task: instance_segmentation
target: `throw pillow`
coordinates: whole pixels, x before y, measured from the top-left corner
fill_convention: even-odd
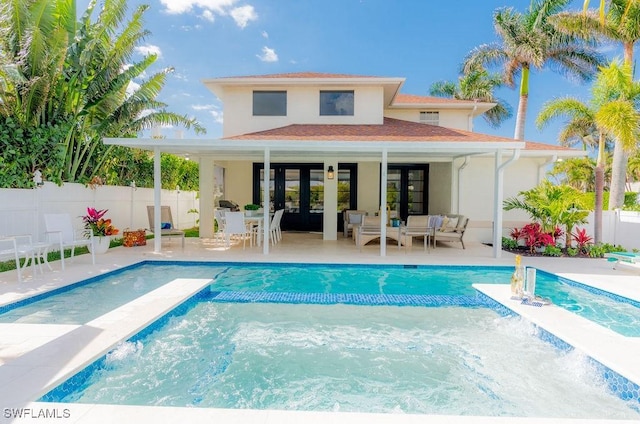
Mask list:
[[[163,222],[162,224],[161,222],[161,229],[171,229],[171,223],[167,222]]]

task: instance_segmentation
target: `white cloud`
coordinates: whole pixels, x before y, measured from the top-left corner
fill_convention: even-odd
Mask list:
[[[210,113],[213,117],[215,122],[221,124],[223,123],[223,112],[216,110],[211,110]]]
[[[165,7],[164,11],[169,14],[175,14],[192,13],[196,9],[202,10],[200,17],[211,22],[215,21],[215,15],[224,16],[230,16],[235,22],[238,27],[245,28],[249,22],[257,20],[258,16],[252,5],[246,5],[238,7],[233,7],[239,0],[160,0],[160,3]]]
[[[141,86],[141,85],[133,81],[129,81],[129,83],[125,91],[125,94],[127,98],[134,94],[134,92],[138,90]]]
[[[257,20],[258,16],[254,9],[252,5],[248,5],[236,8],[235,8],[230,11],[232,17],[236,23],[240,28],[245,28],[249,21]]]
[[[256,55],[261,61],[268,62],[277,62],[278,60],[278,56],[275,51],[275,50],[265,46],[262,49],[262,54],[260,55]]]
[[[195,110],[210,110],[217,109],[217,107],[215,105],[211,104],[206,104],[204,105],[192,105],[192,108]]]
[[[153,45],[146,45],[142,46],[135,47],[135,51],[143,55],[156,54],[158,58],[162,58],[162,52],[160,48],[160,47]]]
[[[270,38],[269,37],[269,34],[265,31],[263,30],[261,33],[262,37],[266,39]]]
[[[209,10],[204,10],[201,16],[204,19],[210,22],[214,22],[215,20],[215,15]]]

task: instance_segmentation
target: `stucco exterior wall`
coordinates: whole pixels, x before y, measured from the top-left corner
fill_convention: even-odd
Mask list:
[[[225,106],[224,115],[223,137],[227,137],[286,126],[293,124],[383,124],[383,87],[354,87],[354,116],[320,116],[319,112],[320,96],[320,90],[346,90],[344,86],[333,87],[329,86],[317,87],[285,87],[281,86],[265,87],[261,86],[259,90],[287,90],[287,116],[253,116],[253,88],[249,87],[241,88],[226,88],[223,101]]]
[[[385,109],[384,112],[385,117],[393,118],[407,121],[420,122],[420,111],[439,111],[439,126],[456,129],[465,130],[470,130],[469,125],[469,121],[468,110],[446,110],[424,109],[397,109]]]
[[[488,157],[473,157],[459,175],[460,180],[459,213],[471,218],[468,229],[468,234],[464,236],[470,240],[486,242],[492,241],[493,227],[495,158]],[[517,195],[521,191],[530,189],[538,184],[537,176],[540,159],[526,158],[521,158],[504,170],[504,178],[503,182],[504,192],[503,200]],[[514,226],[529,220],[527,214],[521,211],[503,211],[503,234],[508,235],[508,230]]]
[[[224,188],[224,199],[231,200],[237,203],[241,207],[241,211],[246,204],[252,203],[253,171],[253,162],[249,161],[231,161],[226,163],[222,162],[216,163],[225,168]]]
[[[380,164],[375,162],[364,162],[358,164],[358,180],[357,201],[359,210],[365,210],[371,215],[378,211],[380,207],[379,203],[380,195],[380,187],[379,183],[380,179]]]
[[[451,209],[452,205],[452,200],[451,185],[452,181],[451,176],[451,163],[431,163],[429,166],[429,179],[428,183],[429,189],[429,197],[428,214],[442,214],[456,212]]]

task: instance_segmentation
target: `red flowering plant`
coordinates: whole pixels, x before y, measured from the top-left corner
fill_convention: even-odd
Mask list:
[[[92,233],[95,236],[110,236],[118,234],[119,230],[112,225],[111,219],[103,219],[104,216],[108,210],[98,210],[89,207],[87,210],[87,215],[82,217],[84,223],[85,235],[88,239]]]
[[[548,245],[555,245],[555,237],[551,234],[543,232],[541,225],[538,223],[532,223],[524,226],[521,230],[522,236],[521,236],[524,240],[526,245],[529,249],[532,254],[536,248],[545,247]]]

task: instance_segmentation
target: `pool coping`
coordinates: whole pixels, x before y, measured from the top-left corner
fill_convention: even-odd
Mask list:
[[[179,279],[174,280],[83,325],[65,325],[66,330],[51,340],[46,341],[0,366],[0,381],[4,382],[0,389],[0,399],[2,399],[2,408],[21,407],[38,398],[105,354],[118,343],[131,337],[211,284],[211,279]],[[50,327],[50,324],[30,324],[31,328]],[[18,332],[22,327],[16,326]]]
[[[511,290],[509,285],[483,284],[473,284],[474,288],[529,321],[541,328],[615,372],[623,376],[636,384],[640,384],[640,338],[624,336],[614,331],[560,307],[555,305],[547,305],[540,307],[523,304],[518,300],[511,299]],[[619,347],[616,351],[612,351],[611,346]]]
[[[106,422],[175,422],[186,421],[196,423],[272,423],[325,422],[329,420],[338,423],[411,423],[425,422],[444,423],[487,423],[491,422],[552,423],[613,423],[638,422],[634,420],[613,420],[538,418],[504,417],[446,416],[355,413],[339,412],[341,413],[296,411],[204,409],[142,406],[76,404],[60,404],[37,402],[27,402],[20,408],[33,408],[33,411],[46,411],[55,412],[51,408],[57,408],[61,411],[65,408],[71,408],[72,414],[62,422]],[[172,262],[180,263],[192,261],[150,259],[154,262]],[[475,266],[479,264],[466,263],[452,266]],[[227,262],[237,264],[245,261],[216,261],[216,263]],[[0,416],[0,422],[7,422],[5,416]],[[138,265],[150,260],[141,260],[133,265]],[[28,381],[21,381],[20,385],[31,383]],[[372,264],[358,263],[354,265],[374,265]],[[545,308],[537,308],[525,307],[532,310]],[[0,381],[6,381],[0,374]],[[478,266],[495,266],[483,264]],[[0,407],[7,407],[3,403]],[[54,421],[61,422],[60,418]],[[86,366],[92,361],[88,360]],[[508,266],[501,264],[497,266]]]

